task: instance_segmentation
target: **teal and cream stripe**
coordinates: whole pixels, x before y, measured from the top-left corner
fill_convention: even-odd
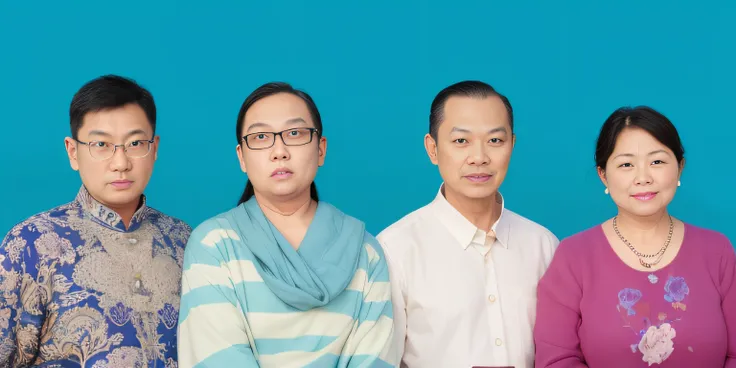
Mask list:
[[[391,296],[388,269],[379,244],[370,234],[366,234],[363,251],[360,256],[358,267],[347,289],[323,307],[302,311],[283,302],[265,283],[254,264],[257,260],[235,231],[226,226],[227,222],[221,218],[209,220],[193,232],[186,250],[182,281],[178,352],[179,367],[395,367],[398,361],[394,347]]]

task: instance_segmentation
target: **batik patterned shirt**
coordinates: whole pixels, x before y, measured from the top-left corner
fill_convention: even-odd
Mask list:
[[[11,229],[0,246],[0,367],[84,367],[88,368],[177,367],[176,331],[180,297],[180,284],[184,247],[191,231],[187,224],[147,206],[144,196],[128,227],[117,213],[99,203],[82,187],[74,201],[31,217]]]

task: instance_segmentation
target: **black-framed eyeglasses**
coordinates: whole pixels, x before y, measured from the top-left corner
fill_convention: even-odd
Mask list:
[[[117,145],[109,142],[101,141],[95,141],[85,142],[75,139],[79,143],[88,146],[91,158],[98,160],[105,160],[113,157],[118,147],[123,148],[124,154],[130,158],[142,158],[147,156],[150,152],[154,139],[148,140],[136,140],[123,144]]]
[[[299,146],[308,144],[312,142],[314,134],[319,132],[316,128],[294,128],[276,132],[256,132],[245,135],[242,139],[250,150],[258,150],[267,149],[273,146],[275,143],[276,136],[280,136],[280,137],[285,146]]]

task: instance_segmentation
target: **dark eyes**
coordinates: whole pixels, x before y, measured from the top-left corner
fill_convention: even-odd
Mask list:
[[[655,165],[661,164],[664,164],[665,162],[661,160],[655,160],[651,163]],[[629,163],[624,163],[620,165],[618,166],[620,167],[633,167],[633,165]]]
[[[459,138],[452,141],[455,143],[462,144],[468,143],[467,139],[463,138]],[[488,141],[491,143],[495,144],[499,144],[503,142],[503,140],[499,138],[492,138]]]

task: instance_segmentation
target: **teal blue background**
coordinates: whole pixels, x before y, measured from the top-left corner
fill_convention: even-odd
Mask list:
[[[81,84],[104,73],[116,73],[134,78],[153,92],[159,109],[160,155],[147,193],[150,205],[194,225],[235,205],[245,183],[235,155],[234,124],[240,104],[253,89],[266,81],[285,80],[313,95],[321,111],[328,140],[327,159],[316,180],[322,198],[364,221],[374,234],[407,213],[431,201],[440,185],[440,177],[427,158],[422,145],[432,98],[441,88],[463,79],[483,79],[507,95],[515,108],[517,141],[510,172],[502,188],[508,207],[565,237],[610,218],[615,209],[596,176],[593,160],[594,141],[605,118],[618,106],[648,104],[668,115],[678,128],[686,146],[687,166],[671,211],[683,220],[723,232],[736,242],[733,156],[736,21],[734,4],[697,2],[685,7],[672,2],[617,1],[607,5],[578,2],[443,1],[301,2],[294,1],[146,2],[26,2],[3,0],[0,4],[0,106],[4,138],[0,148],[2,164],[0,232],[29,216],[73,199],[80,185],[78,174],[70,169],[62,141],[68,133],[68,104]]]

